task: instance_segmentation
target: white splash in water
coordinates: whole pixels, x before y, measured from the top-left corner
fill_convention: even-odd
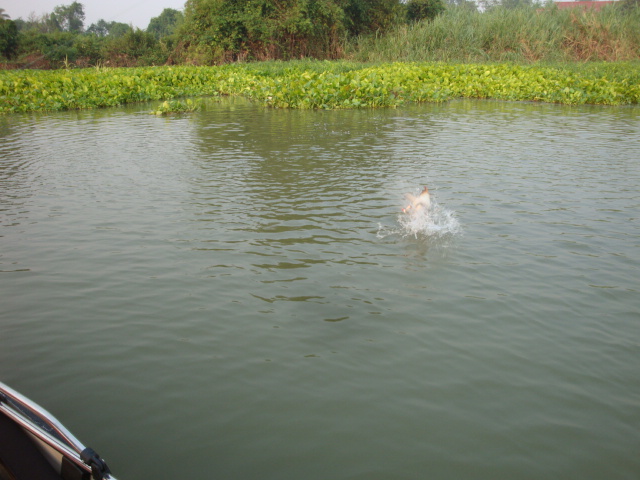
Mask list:
[[[454,212],[443,207],[432,201],[431,208],[420,210],[410,213],[400,213],[397,218],[398,222],[398,227],[390,227],[379,225],[379,229],[377,235],[380,238],[384,238],[390,235],[400,235],[404,237],[412,236],[416,238],[424,237],[439,238],[447,237],[456,235],[462,232],[461,226],[456,218]]]

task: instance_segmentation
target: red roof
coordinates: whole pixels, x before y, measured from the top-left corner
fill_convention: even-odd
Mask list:
[[[605,1],[566,1],[554,2],[558,9],[576,8],[578,7],[588,9],[586,8],[591,8],[596,10],[600,10],[603,6],[608,5],[614,3],[614,1],[609,0]]]

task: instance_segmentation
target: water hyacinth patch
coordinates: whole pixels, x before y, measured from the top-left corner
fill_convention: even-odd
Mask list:
[[[159,116],[191,112],[202,108],[201,103],[192,101],[191,99],[187,99],[183,102],[179,100],[168,100],[159,105],[157,109],[151,112],[151,113]]]
[[[0,71],[0,113],[100,108],[130,103],[190,97],[228,95],[244,96],[275,108],[328,109],[369,107],[393,107],[412,102],[440,102],[455,98],[500,99],[514,101],[537,101],[568,104],[603,104],[610,105],[637,104],[640,99],[640,63],[607,63],[553,66],[501,64],[391,63],[373,65],[342,61],[332,62],[301,61],[297,62],[269,62],[205,67],[187,66],[169,67],[108,68],[44,71],[22,70]]]

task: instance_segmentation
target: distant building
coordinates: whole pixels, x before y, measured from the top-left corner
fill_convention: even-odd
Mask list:
[[[602,1],[566,1],[554,2],[558,9],[563,9],[578,8],[599,10],[606,5],[615,3],[614,1],[608,0],[604,0]]]

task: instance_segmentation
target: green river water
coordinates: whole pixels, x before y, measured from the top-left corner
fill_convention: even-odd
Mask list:
[[[200,112],[167,118],[149,115],[150,105],[108,110],[0,117],[0,379],[55,414],[79,439],[102,454],[118,479],[339,480],[458,479],[638,479],[640,466],[640,108],[636,107],[572,107],[539,104],[464,101],[381,110],[313,111],[268,110],[239,99],[225,99]],[[426,184],[434,202],[428,215],[403,216],[403,193],[415,193]]]

